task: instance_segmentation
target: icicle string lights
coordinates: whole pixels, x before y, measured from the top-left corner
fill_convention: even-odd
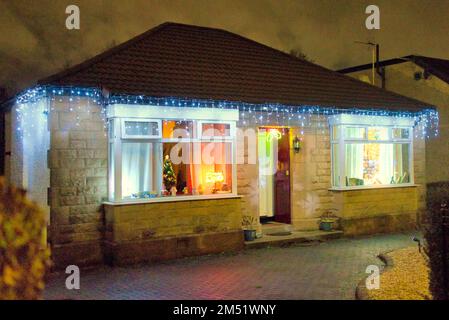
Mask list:
[[[116,95],[104,96],[99,88],[52,86],[39,86],[28,90],[18,96],[16,100],[18,113],[20,114],[20,106],[26,103],[34,103],[47,96],[53,101],[63,101],[62,97],[69,97],[70,111],[77,112],[76,107],[80,106],[75,100],[86,98],[94,103],[102,106],[102,117],[105,121],[105,106],[113,104],[144,105],[151,105],[163,107],[173,107],[233,109],[240,111],[240,122],[244,125],[261,125],[278,124],[305,127],[313,127],[324,131],[327,118],[340,114],[346,114],[364,116],[383,116],[399,118],[413,118],[417,129],[415,133],[416,137],[427,138],[438,135],[438,112],[432,108],[423,109],[419,111],[395,111],[382,109],[340,108],[336,107],[307,105],[295,106],[288,106],[274,103],[256,104],[241,102],[209,100],[205,99],[173,98],[168,97],[164,98],[139,95]],[[48,115],[49,110],[43,111]]]

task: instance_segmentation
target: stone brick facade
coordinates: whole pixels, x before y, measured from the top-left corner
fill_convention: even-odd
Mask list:
[[[57,265],[77,262],[78,265],[101,263],[103,262],[101,246],[103,237],[103,216],[101,204],[107,198],[107,138],[100,107],[88,99],[81,99],[75,103],[70,101],[68,97],[58,98],[51,101],[51,108],[49,120],[50,131],[50,141],[49,162],[51,186],[50,200],[51,232],[50,238],[53,246],[53,259]]]
[[[253,154],[249,153],[249,148],[243,148],[244,164],[237,164],[237,189],[242,198],[211,200],[195,200],[127,205],[107,205],[105,214],[102,204],[107,198],[107,149],[108,141],[101,108],[87,99],[81,99],[75,103],[65,98],[58,98],[51,101],[49,124],[51,132],[49,158],[51,189],[50,195],[51,221],[50,237],[55,264],[61,266],[70,264],[89,265],[103,262],[105,257],[109,263],[120,264],[237,249],[242,247],[241,215],[251,215],[258,221],[258,205],[259,201],[257,151],[255,163],[248,163]],[[418,214],[425,207],[425,144],[423,140],[414,140],[414,166],[416,187],[347,191],[331,191],[331,154],[328,124],[326,117],[313,117],[313,127],[305,128],[290,126],[290,139],[301,136],[302,150],[295,154],[291,148],[290,161],[292,226],[298,230],[317,230],[319,223],[319,217],[330,209],[341,218],[341,226],[347,235],[393,231],[414,225]],[[257,127],[239,127],[245,129],[253,129],[257,134]],[[257,231],[261,231],[260,223],[256,223]],[[156,217],[154,212],[165,212]],[[242,151],[242,145],[238,144],[238,149]]]
[[[105,248],[107,263],[118,265],[148,261],[162,260],[187,256],[243,249],[243,235],[241,227],[241,220],[240,197],[231,197],[229,198],[194,200],[184,200],[162,201],[138,204],[105,204],[105,211]]]

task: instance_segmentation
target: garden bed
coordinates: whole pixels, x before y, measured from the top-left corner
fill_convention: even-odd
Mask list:
[[[381,273],[380,280],[380,289],[364,290],[366,294],[364,298],[372,300],[427,300],[432,298],[429,289],[429,270],[424,255],[415,247],[406,248],[392,251],[384,255],[384,259],[387,265],[386,269]]]

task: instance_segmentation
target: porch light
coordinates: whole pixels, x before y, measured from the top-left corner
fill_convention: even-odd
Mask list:
[[[301,142],[299,138],[297,137],[299,136],[295,136],[295,138],[293,140],[293,148],[295,153],[299,153],[299,152],[301,148]]]

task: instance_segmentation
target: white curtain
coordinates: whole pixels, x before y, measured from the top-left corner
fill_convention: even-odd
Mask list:
[[[260,216],[265,216],[270,217],[274,216],[274,174],[276,170],[277,152],[277,138],[272,139],[266,130],[262,129],[258,133],[258,148],[259,170],[259,212]]]
[[[346,168],[346,179],[352,178],[363,179],[363,164],[364,148],[363,144],[352,143],[354,144],[346,144],[345,164]]]
[[[393,149],[393,144],[380,144],[379,153],[379,166],[378,179],[384,184],[390,184],[392,178],[396,178],[394,176]]]
[[[153,159],[152,155],[153,145],[150,143],[122,143],[122,197],[129,197],[139,192],[148,191],[153,191],[152,175],[153,173]]]

